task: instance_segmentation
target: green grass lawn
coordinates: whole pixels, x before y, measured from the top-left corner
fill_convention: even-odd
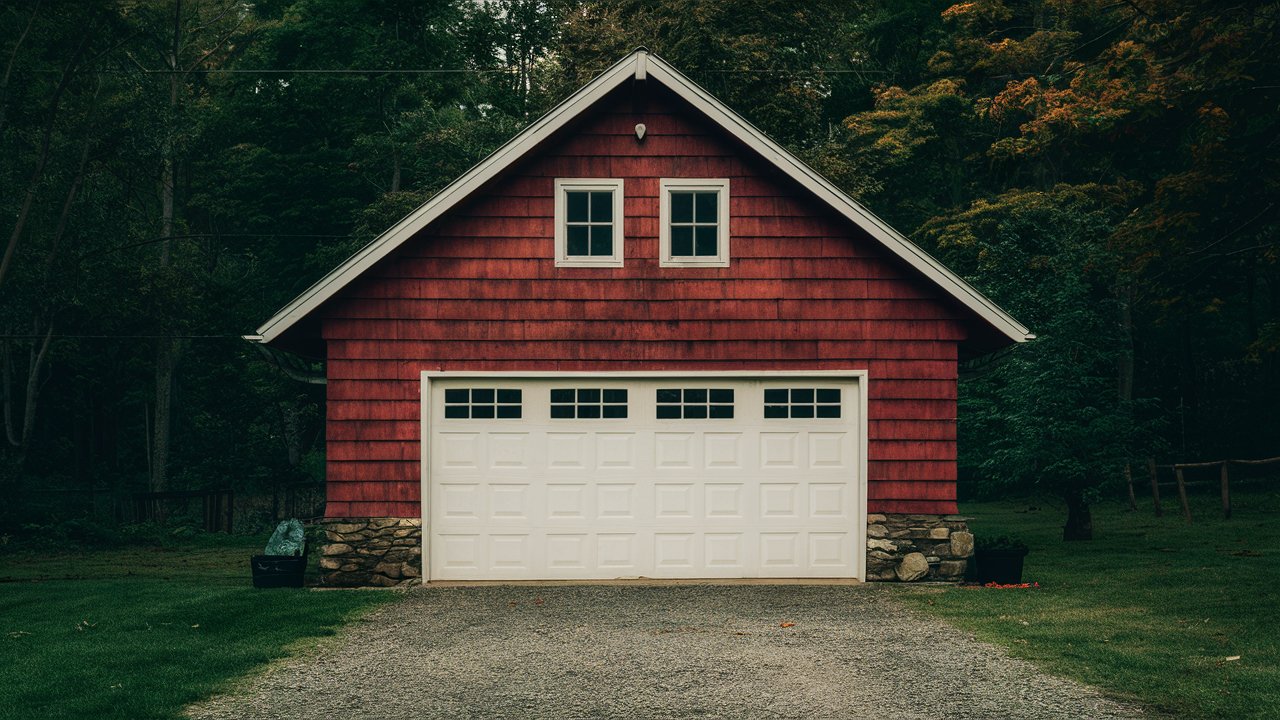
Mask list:
[[[262,548],[264,538],[214,537],[202,538],[182,547],[109,549],[52,556],[0,549],[0,718],[169,718],[178,716],[182,707],[213,692],[272,659],[311,647],[367,608],[391,598],[387,592],[359,591],[256,590],[250,586],[248,557]]]
[[[1002,590],[982,588],[903,588],[902,598],[1051,672],[1075,678],[1179,717],[1234,718],[1274,718],[1280,716],[1280,527],[1280,492],[1237,493],[1233,519],[1222,520],[1216,496],[1192,496],[1195,524],[1184,525],[1175,495],[1165,498],[1166,517],[1154,518],[1148,498],[1136,513],[1111,502],[1094,509],[1095,540],[1064,544],[1060,539],[1065,510],[1053,500],[962,504],[976,534],[1017,534],[1031,545],[1023,580],[1040,582],[1040,590]]]

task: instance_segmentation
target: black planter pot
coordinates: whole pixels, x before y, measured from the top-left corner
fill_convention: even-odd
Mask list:
[[[253,586],[257,588],[272,588],[285,587],[302,588],[307,561],[306,554],[300,556],[256,555],[251,558],[251,565]]]
[[[985,584],[991,582],[1002,584],[1018,584],[1022,582],[1022,574],[1024,559],[1028,552],[1024,549],[980,549],[975,553],[974,564],[976,568],[976,581]]]

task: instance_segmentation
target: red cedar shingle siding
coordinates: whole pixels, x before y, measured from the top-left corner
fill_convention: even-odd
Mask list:
[[[438,221],[321,309],[328,350],[328,515],[333,516],[419,516],[419,373],[423,370],[561,370],[866,369],[869,374],[869,508],[871,512],[955,513],[957,344],[966,334],[960,314],[936,289],[854,227],[683,109],[669,94],[652,95],[646,112],[635,114],[626,95],[605,100],[565,138],[525,158],[496,182]],[[685,269],[658,267],[658,180],[663,177],[728,177],[731,182],[730,225],[732,262],[729,268]],[[557,177],[625,179],[625,268],[555,268],[553,257],[553,181]],[[633,135],[637,121],[649,128],[642,144]]]

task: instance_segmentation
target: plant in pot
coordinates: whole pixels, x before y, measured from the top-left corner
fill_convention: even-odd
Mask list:
[[[1017,538],[1009,536],[978,536],[975,541],[975,551],[974,560],[976,580],[981,583],[1017,584],[1022,582],[1021,576],[1025,557],[1030,551],[1025,542]]]

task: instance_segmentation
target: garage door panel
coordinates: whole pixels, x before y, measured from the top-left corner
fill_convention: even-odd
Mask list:
[[[765,418],[763,389],[778,384],[744,378],[690,379],[612,378],[483,380],[453,378],[431,381],[428,456],[429,574],[434,579],[570,579],[648,577],[853,577],[860,498],[856,381],[846,378],[784,385],[841,387],[841,418]],[[688,387],[732,389],[734,418],[657,417],[656,390]],[[463,416],[456,406],[445,418],[444,390],[468,389],[467,399],[487,396],[469,391],[476,387],[520,389],[521,405],[519,419]],[[610,389],[626,389],[626,420],[570,417],[562,406],[552,418],[552,389],[574,390],[574,399],[602,397]],[[601,394],[576,392],[582,388],[601,389]],[[680,395],[696,402],[701,393]]]
[[[702,437],[704,468],[713,471],[739,471],[744,469],[744,449],[743,432],[720,432],[718,433],[704,433]]]
[[[595,466],[597,470],[633,470],[637,469],[636,447],[637,443],[635,433],[608,433],[602,432],[595,434]]]
[[[654,438],[654,467],[660,472],[668,472],[674,470],[691,470],[699,465],[695,451],[695,434],[691,432],[657,432]]]
[[[799,432],[760,432],[758,443],[760,454],[760,468],[767,471],[795,471],[801,468]]]

